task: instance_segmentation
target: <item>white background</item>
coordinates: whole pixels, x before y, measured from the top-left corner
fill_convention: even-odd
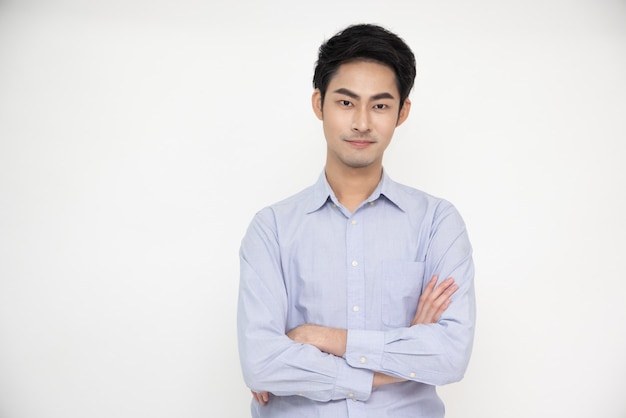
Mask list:
[[[239,243],[254,212],[313,183],[323,168],[325,149],[320,123],[310,110],[311,78],[319,44],[349,23],[378,22],[399,33],[413,47],[419,64],[411,117],[397,132],[384,162],[392,178],[454,202],[466,220],[475,251],[478,322],[474,353],[464,381],[441,388],[450,418],[626,417],[626,280],[623,266],[626,253],[626,153],[626,2],[617,0],[539,1],[245,1],[0,1],[0,418],[247,417],[250,396],[241,378],[236,346],[235,325]]]

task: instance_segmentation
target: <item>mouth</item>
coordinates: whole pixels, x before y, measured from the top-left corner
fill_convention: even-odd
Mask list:
[[[375,143],[376,142],[371,140],[365,139],[347,139],[346,142],[350,144],[352,146],[358,148],[364,148],[369,146]]]

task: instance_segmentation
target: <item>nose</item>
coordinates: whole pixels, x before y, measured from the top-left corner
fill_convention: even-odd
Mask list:
[[[365,133],[370,131],[370,125],[369,114],[366,109],[360,109],[356,108],[354,114],[352,124],[352,128],[353,132]]]

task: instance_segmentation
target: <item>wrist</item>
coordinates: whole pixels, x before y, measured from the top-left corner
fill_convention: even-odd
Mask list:
[[[392,383],[394,383],[406,381],[406,379],[401,378],[388,375],[379,372],[375,372],[373,378],[372,387],[376,387]]]
[[[330,338],[328,342],[328,353],[335,355],[339,357],[343,357],[346,351],[347,339],[347,330],[338,328],[329,328],[330,332],[328,334]]]

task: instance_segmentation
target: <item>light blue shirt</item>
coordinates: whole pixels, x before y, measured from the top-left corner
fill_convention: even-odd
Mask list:
[[[265,407],[252,400],[252,416],[279,418],[325,417],[329,418],[444,417],[444,407],[434,387],[461,380],[470,359],[475,323],[474,271],[471,247],[463,220],[453,205],[446,201],[392,181],[384,172],[378,187],[361,206],[351,213],[340,204],[322,173],[316,184],[285,200],[263,209],[255,215],[242,242],[240,251],[241,269],[238,308],[238,334],[240,359],[245,382],[253,391],[268,391],[273,394]],[[441,280],[451,276],[459,286],[451,304],[436,324],[410,326],[420,295],[431,277],[437,274]],[[344,358],[325,353],[313,346],[294,342],[285,335],[287,331],[306,323],[347,329],[347,348]],[[371,389],[374,371],[403,378],[408,380]]]

